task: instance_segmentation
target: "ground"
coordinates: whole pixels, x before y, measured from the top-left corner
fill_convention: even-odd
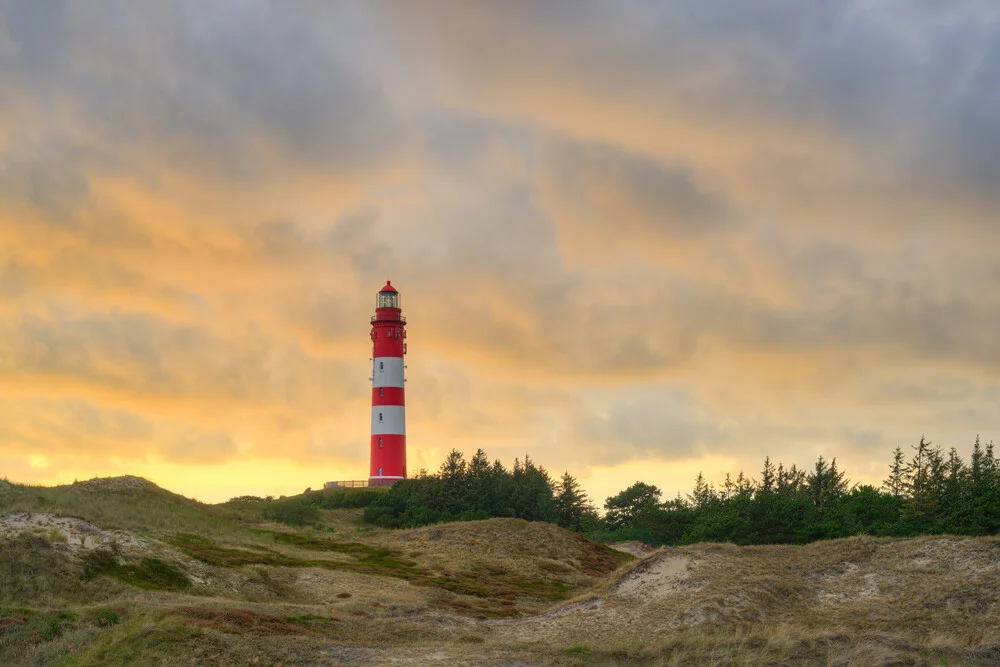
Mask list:
[[[937,537],[900,540],[856,538],[795,546],[741,547],[713,544],[654,550],[633,542],[610,548],[548,524],[503,518],[395,531],[365,526],[358,509],[326,510],[307,528],[268,523],[249,504],[201,505],[136,478],[115,478],[49,488],[0,483],[0,664],[643,664],[996,664],[1000,659],[998,588],[1000,581],[1000,539]]]

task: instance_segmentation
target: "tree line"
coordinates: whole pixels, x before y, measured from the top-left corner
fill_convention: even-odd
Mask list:
[[[991,442],[984,446],[977,437],[968,463],[952,448],[946,453],[922,437],[909,453],[897,446],[882,486],[853,484],[835,461],[819,457],[811,468],[786,467],[765,458],[757,478],[728,475],[719,488],[699,474],[690,493],[663,501],[661,489],[640,481],[605,501],[603,518],[575,479],[567,472],[556,480],[527,456],[508,470],[498,459],[491,462],[481,448],[468,462],[460,452],[452,451],[437,473],[404,480],[373,499],[365,511],[365,520],[385,527],[412,527],[446,521],[509,517],[552,522],[603,541],[637,539],[656,545],[717,541],[751,544],[799,543],[864,534],[880,536],[911,536],[925,534],[985,535],[1000,532],[1000,465]]]
[[[450,453],[436,474],[423,474],[397,483],[386,493],[380,495],[364,510],[365,521],[384,527],[414,527],[438,522],[483,519],[494,517],[512,517],[555,523],[576,531],[598,528],[600,524],[596,510],[575,479],[567,472],[557,481],[543,467],[537,465],[526,455],[523,461],[515,459],[512,469],[506,468],[499,459],[490,462],[485,452],[481,449],[467,462],[463,454],[455,450]]]
[[[700,473],[691,493],[663,503],[659,488],[639,482],[607,500],[601,535],[605,539],[636,538],[655,543],[681,544],[708,541],[724,541],[745,544],[799,543],[864,534],[879,536],[912,536],[926,534],[990,535],[1000,531],[1000,466],[991,443],[984,446],[977,436],[969,463],[964,461],[953,447],[946,453],[922,437],[909,454],[896,447],[887,477],[881,486],[851,484],[836,462],[819,457],[811,469],[785,468],[766,457],[757,479],[750,479],[741,472],[735,479],[728,475],[721,489],[706,483]]]

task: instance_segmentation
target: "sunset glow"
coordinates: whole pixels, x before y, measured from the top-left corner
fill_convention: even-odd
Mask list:
[[[508,465],[526,454],[553,473],[571,472],[598,503],[638,479],[661,487],[666,498],[689,491],[699,470],[716,483],[742,469],[755,477],[764,457],[808,467],[818,455],[837,459],[853,481],[880,484],[897,444],[907,449],[922,437],[967,455],[978,432],[985,442],[1000,436],[1000,5],[992,2],[703,3],[493,2],[0,2],[0,478],[43,485],[120,474],[138,474],[177,492],[215,503],[237,495],[287,495],[334,480],[368,478],[371,399],[369,320],[386,279],[399,289],[407,322],[406,444],[409,473],[437,469],[449,450],[483,450]]]

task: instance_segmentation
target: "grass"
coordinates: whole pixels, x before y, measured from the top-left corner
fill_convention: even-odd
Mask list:
[[[94,549],[38,523],[37,534],[0,536],[0,664],[170,664],[384,663],[401,650],[414,661],[570,664],[995,664],[1000,661],[1000,541],[995,538],[850,539],[799,546],[742,547],[711,543],[664,550],[641,561],[548,524],[499,519],[395,531],[361,525],[359,508],[318,509],[314,522],[301,527],[265,523],[261,507],[269,501],[246,498],[214,507],[194,502],[133,477],[52,488],[0,483],[0,511],[54,511],[82,518],[102,529],[122,530],[120,545]],[[662,559],[681,559],[685,566],[664,568]],[[326,498],[313,492],[289,504]],[[343,504],[367,503],[359,496]]]
[[[340,542],[292,533],[273,533],[275,544],[294,548],[298,551],[332,553],[348,556],[347,560],[331,560],[300,557],[272,550],[259,549],[251,550],[221,546],[205,538],[192,535],[178,535],[170,542],[189,556],[218,567],[234,568],[252,565],[265,565],[277,567],[314,567],[366,575],[403,579],[415,586],[438,588],[456,595],[481,598],[471,602],[458,599],[436,599],[433,605],[453,611],[466,611],[475,616],[489,617],[518,615],[526,601],[545,602],[566,599],[578,587],[557,577],[574,572],[573,568],[555,563],[537,570],[530,576],[495,566],[487,566],[475,570],[431,569],[420,565],[397,549],[382,548],[357,542]],[[621,558],[604,553],[597,558],[585,550],[583,559],[585,572],[603,566],[602,574],[610,570]]]
[[[93,480],[55,487],[8,484],[0,494],[0,514],[18,511],[43,512],[78,517],[107,529],[119,529],[149,535],[163,535],[184,532],[221,537],[239,541],[254,541],[252,531],[221,509],[172,493],[137,476]]]
[[[262,565],[299,567],[309,565],[305,561],[285,555],[275,551],[259,548],[252,550],[220,546],[208,538],[193,534],[179,534],[167,541],[188,555],[203,562],[220,567],[239,567],[249,565]]]
[[[175,566],[154,558],[144,557],[133,563],[127,562],[120,562],[120,558],[110,550],[96,549],[83,555],[83,579],[92,579],[102,575],[116,578],[132,586],[149,590],[182,591],[191,588],[191,581],[185,573]]]
[[[32,535],[22,534],[0,540],[0,605],[29,606],[55,606],[78,603],[98,599],[114,594],[114,590],[81,580],[81,569],[78,563],[45,539]]]
[[[795,664],[820,664],[864,666],[877,665],[993,665],[1000,656],[1000,646],[989,646],[973,651],[959,643],[947,642],[932,646],[922,646],[894,636],[873,634],[859,636],[829,632],[808,634],[762,628],[757,630],[687,630],[678,632],[664,641],[620,641],[600,646],[576,645],[562,651],[575,664],[687,665],[694,664],[778,665]]]

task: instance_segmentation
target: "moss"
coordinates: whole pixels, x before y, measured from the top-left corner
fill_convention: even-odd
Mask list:
[[[189,589],[192,581],[179,568],[154,558],[143,558],[133,563],[121,563],[116,555],[111,550],[97,549],[85,554],[83,560],[83,579],[92,579],[101,575],[115,578],[135,587],[151,590],[166,590],[177,591]]]
[[[236,567],[255,564],[279,566],[303,566],[309,564],[301,560],[289,557],[279,553],[256,546],[254,551],[222,547],[205,538],[196,535],[186,534],[180,534],[171,539],[170,543],[192,557],[212,565],[223,567]]]

